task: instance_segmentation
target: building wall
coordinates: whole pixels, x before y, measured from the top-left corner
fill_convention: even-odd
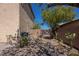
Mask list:
[[[13,3],[10,4],[6,3],[2,4],[4,3],[1,4],[0,2],[0,42],[6,42],[8,40],[6,39],[7,37],[5,36],[10,35],[15,35],[15,32],[16,34],[18,27],[19,29],[19,4]]]
[[[33,21],[33,15],[31,10],[28,4],[20,4],[20,31],[23,32],[30,32],[34,24]],[[25,6],[25,7],[24,8],[24,6]],[[26,8],[26,9],[25,10],[25,8]]]
[[[70,44],[69,40],[65,37],[65,33],[75,33],[76,34],[75,39],[73,43],[73,46],[78,49],[79,49],[79,20],[75,20],[77,21],[73,21],[64,25],[63,25],[59,27],[61,28],[57,29],[58,39],[62,39],[64,42],[65,43]]]
[[[34,19],[34,15],[31,7],[32,7],[30,3],[21,3],[22,8],[23,8],[30,18],[32,21]]]
[[[33,26],[34,23],[33,23],[32,19],[33,19],[33,16],[31,10],[28,4],[25,4],[26,5],[26,9],[24,9],[24,7],[21,6],[21,4],[18,3],[9,3],[9,4],[8,3],[0,4],[0,42],[7,42],[7,37],[8,37],[8,35],[12,35],[12,36],[15,36],[15,34],[17,34],[17,31],[20,30],[21,32],[27,32],[30,31],[30,30]],[[27,10],[26,10],[27,9]],[[27,12],[28,12],[28,13]],[[29,16],[30,15],[30,16]]]

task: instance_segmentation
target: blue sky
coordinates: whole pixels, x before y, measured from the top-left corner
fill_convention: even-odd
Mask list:
[[[46,6],[45,5],[44,3],[40,8],[37,4],[33,3],[32,5],[32,9],[35,16],[34,21],[36,24],[40,24],[43,23],[42,12],[41,7],[42,9]],[[76,13],[75,19],[79,19],[79,8],[74,8],[74,12]],[[49,28],[47,24],[43,24],[45,25],[40,25],[41,27],[41,29],[48,29]]]

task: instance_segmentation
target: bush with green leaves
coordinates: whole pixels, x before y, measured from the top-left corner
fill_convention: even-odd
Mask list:
[[[36,25],[34,25],[32,29],[40,29],[40,27],[37,23]]]
[[[20,46],[20,47],[24,47],[24,46],[28,45],[28,34],[25,32],[24,31],[21,35]]]

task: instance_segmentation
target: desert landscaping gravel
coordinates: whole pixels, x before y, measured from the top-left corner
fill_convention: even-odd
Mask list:
[[[33,39],[29,40],[29,42],[28,45],[22,48],[17,48],[17,47],[7,47],[6,49],[2,50],[1,54],[0,54],[1,56],[67,56],[68,55],[68,49],[70,48],[67,46],[66,45],[59,45],[58,43],[56,44],[56,40],[55,39],[52,39],[52,40],[47,40],[47,39],[42,40],[42,39],[36,39],[36,40],[33,40]],[[46,40],[46,41],[45,40]],[[52,42],[52,43],[51,43]],[[54,43],[53,42],[54,42]],[[74,51],[75,51],[75,50]],[[76,53],[76,52],[75,52]]]

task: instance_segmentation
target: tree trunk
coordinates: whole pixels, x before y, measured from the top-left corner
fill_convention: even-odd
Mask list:
[[[50,32],[51,39],[52,39],[56,36],[56,32],[55,28],[52,28]]]
[[[50,34],[52,39],[55,38],[56,38],[56,33],[57,35],[56,30],[57,28],[58,30],[59,26],[55,24],[54,27],[51,28]]]

